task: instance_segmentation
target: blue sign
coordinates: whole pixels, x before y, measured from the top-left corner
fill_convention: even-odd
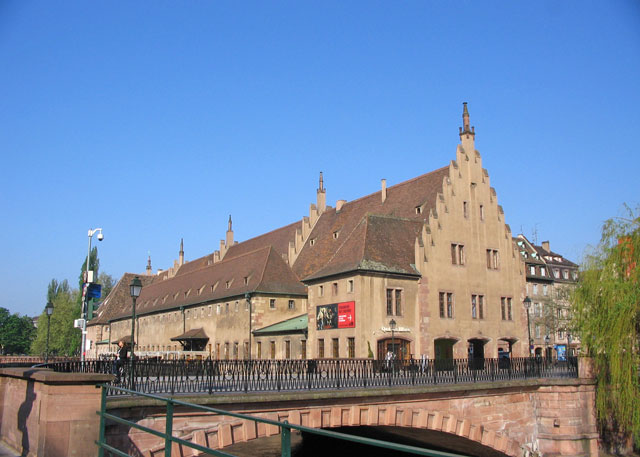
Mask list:
[[[566,345],[556,345],[555,348],[557,352],[557,357],[558,361],[566,361],[567,352],[566,349],[567,349]]]
[[[92,283],[88,285],[87,292],[87,297],[88,299],[93,298],[100,298],[101,296],[101,285],[99,284]]]

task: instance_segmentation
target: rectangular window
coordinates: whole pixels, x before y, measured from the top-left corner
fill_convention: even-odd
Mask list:
[[[270,344],[270,353],[271,359],[275,359],[276,357],[276,345],[275,341],[271,341]]]
[[[487,268],[493,270],[498,270],[499,268],[499,257],[498,250],[491,249],[487,249],[486,252]]]
[[[240,343],[236,342],[234,344],[234,358],[236,361],[239,357],[239,344]]]
[[[402,290],[396,288],[395,293],[395,315],[397,316],[401,316],[402,314]]]
[[[535,324],[535,338],[541,338],[541,328],[540,324]]]
[[[465,245],[452,243],[451,246],[451,256],[453,265],[465,265],[464,246]]]
[[[390,316],[394,315],[398,316],[402,316],[402,289],[386,289],[386,297],[387,315]]]
[[[322,339],[318,339],[318,358],[323,358],[325,357],[324,344],[324,339],[320,338]]]
[[[285,358],[287,359],[291,359],[291,344],[290,340],[286,340],[285,343]]]
[[[257,342],[257,358],[260,359],[262,358],[262,346],[261,342]]]
[[[351,358],[355,358],[355,338],[353,337],[349,337],[348,340],[348,357]]]
[[[559,278],[560,275],[559,270],[560,269],[555,268],[557,269],[553,269],[553,274],[555,278]]]
[[[542,266],[541,268],[540,266],[540,275],[542,276],[546,276],[546,268]]]
[[[293,300],[289,300],[288,303],[288,309],[292,310],[295,309],[295,301]]]
[[[324,295],[324,287],[325,286],[321,285],[319,286],[318,287],[318,296],[321,297]]]
[[[502,320],[512,320],[512,299],[509,297],[501,297],[501,308]]]
[[[479,317],[480,319],[484,319],[484,297],[483,295],[479,295],[478,298],[478,303]]]
[[[534,303],[534,316],[536,317],[540,317],[541,315],[541,304],[539,303]]]
[[[471,298],[471,315],[472,319],[477,319],[477,295],[472,295]]]
[[[484,207],[485,206],[481,205],[479,206],[480,218],[482,220],[486,219],[485,218],[484,211]]]
[[[468,213],[468,203],[469,202],[465,201],[463,203],[463,214],[465,218],[468,218],[469,214]]]
[[[449,318],[453,318],[454,312],[454,310],[453,293],[447,293],[447,317]]]
[[[230,352],[229,343],[227,342],[226,341],[224,350],[225,352],[224,356],[225,360],[229,360],[230,356]]]
[[[305,340],[301,340],[301,359],[305,360],[306,358],[307,360],[307,341]]]
[[[270,309],[275,309],[276,307],[276,299],[270,299],[269,301],[269,305]]]
[[[543,285],[543,294],[544,296],[548,296],[548,285],[544,284],[546,285]]]
[[[513,320],[512,309],[512,301],[511,297],[508,297],[507,300],[507,316],[509,321],[511,321]]]
[[[338,283],[336,282],[335,281],[332,285],[333,294],[334,296],[338,294]]]
[[[354,291],[354,281],[352,280],[348,280],[347,285],[347,292],[349,293],[353,293]]]
[[[447,295],[443,292],[440,292],[439,295],[439,308],[440,316],[441,318],[445,318],[445,295]]]
[[[536,275],[536,271],[535,266],[530,266],[530,275]]]
[[[538,284],[533,284],[532,288],[533,292],[532,291],[533,295],[538,295]]]
[[[333,358],[339,358],[339,339],[337,338],[333,338],[332,341],[332,354]]]

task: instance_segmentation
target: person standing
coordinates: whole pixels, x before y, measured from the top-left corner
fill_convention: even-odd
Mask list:
[[[121,339],[118,343],[119,348],[113,369],[113,374],[116,375],[116,380],[118,381],[123,368],[126,363],[128,359],[128,349],[124,342]]]

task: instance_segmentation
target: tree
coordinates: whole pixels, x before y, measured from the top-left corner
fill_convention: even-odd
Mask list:
[[[77,296],[82,295],[77,291],[70,289],[66,280],[59,284],[56,280],[52,280],[49,286],[47,295],[48,299],[55,307],[50,319],[51,328],[50,333],[49,348],[50,354],[70,356],[78,353],[80,345],[81,335],[79,329],[73,328],[73,320],[80,317],[80,309]],[[37,331],[37,335],[31,346],[31,353],[35,355],[44,355],[46,346],[47,325],[48,319],[44,309],[39,318],[39,323]]]
[[[21,316],[16,313],[11,315],[6,309],[0,307],[0,347],[3,354],[24,354],[28,352],[35,334],[35,328],[32,319],[27,316]]]
[[[596,404],[600,420],[605,424],[613,424],[621,433],[633,435],[636,440],[640,439],[640,388],[639,384],[640,350],[640,226],[639,207],[634,211],[626,207],[630,218],[613,218],[604,223],[600,244],[585,258],[579,283],[574,295],[574,310],[575,326],[589,355],[593,358],[598,384]]]

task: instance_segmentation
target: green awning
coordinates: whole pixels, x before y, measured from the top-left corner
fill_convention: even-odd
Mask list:
[[[287,320],[276,323],[260,329],[255,330],[251,333],[256,336],[260,336],[284,334],[306,333],[308,329],[308,315],[304,314]]]

